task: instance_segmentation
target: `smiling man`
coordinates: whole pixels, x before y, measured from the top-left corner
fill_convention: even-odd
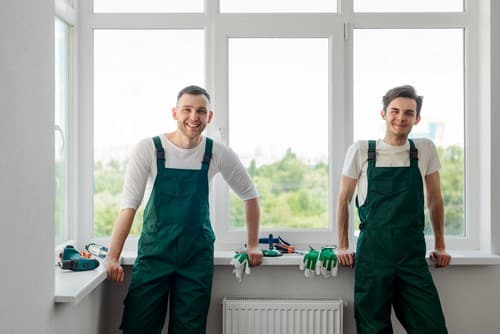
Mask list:
[[[124,333],[160,333],[164,324],[166,313],[169,307],[169,333],[196,334],[205,333],[206,321],[210,300],[213,270],[214,237],[209,216],[209,183],[219,171],[227,183],[244,202],[247,225],[247,251],[251,267],[262,264],[262,253],[258,246],[258,235],[260,212],[256,188],[238,157],[230,148],[201,135],[214,116],[210,106],[210,97],[206,90],[197,86],[188,86],[179,92],[176,106],[172,110],[172,116],[177,122],[177,129],[173,132],[142,140],[135,147],[128,163],[123,191],[122,208],[113,229],[107,260],[108,280],[120,282],[124,280],[124,273],[119,258],[136,212],[144,197],[148,198],[144,213],[144,222],[128,293],[124,303],[124,311],[121,327]]]
[[[401,86],[389,90],[383,98],[381,117],[386,123],[385,139],[355,142],[349,149],[346,155],[338,200],[338,223],[339,243],[338,260],[341,265],[355,268],[355,314],[358,334],[392,333],[391,316],[391,306],[408,333],[431,333],[435,334],[448,333],[438,295],[425,258],[426,250],[424,234],[424,198],[426,198],[435,241],[431,257],[437,267],[443,267],[449,264],[451,258],[445,250],[444,233],[444,207],[441,193],[439,172],[440,166],[436,148],[431,140],[422,138],[410,140],[408,137],[413,127],[419,123],[423,97],[417,95],[413,86]],[[349,248],[348,235],[349,206],[357,186],[356,204],[361,223],[359,227],[360,231],[355,255]]]

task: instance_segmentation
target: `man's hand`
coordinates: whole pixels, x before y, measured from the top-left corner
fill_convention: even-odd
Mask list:
[[[248,254],[246,253],[237,253],[232,259],[230,263],[230,264],[234,266],[233,272],[238,280],[240,282],[241,282],[244,274],[249,275],[251,271],[250,272],[250,267],[248,259]]]
[[[124,272],[122,267],[117,259],[107,259],[106,261],[107,273],[107,278],[112,281],[117,282],[123,282],[124,278]]]
[[[340,265],[351,268],[354,266],[355,258],[355,256],[353,252],[348,249],[338,249],[336,252],[337,258]]]
[[[255,246],[256,247],[247,247],[247,248],[246,252],[248,256],[248,260],[251,267],[255,267],[261,265],[263,261],[263,254],[259,247]]]
[[[444,267],[450,264],[451,258],[451,257],[444,249],[440,250],[436,249],[430,253],[430,259],[435,262],[435,267],[438,268]]]

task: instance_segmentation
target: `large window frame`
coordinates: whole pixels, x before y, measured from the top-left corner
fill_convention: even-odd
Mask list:
[[[63,22],[67,27],[67,47],[66,51],[67,73],[65,73],[67,81],[66,94],[66,99],[67,107],[65,116],[66,118],[66,128],[62,129],[56,126],[56,136],[59,132],[63,137],[63,143],[66,154],[66,172],[67,178],[65,188],[64,210],[65,214],[63,218],[66,222],[64,228],[64,234],[61,240],[58,240],[56,235],[56,249],[60,249],[61,245],[66,244],[75,240],[77,235],[78,226],[77,211],[78,211],[77,202],[78,191],[77,184],[77,155],[77,138],[78,130],[75,118],[78,103],[77,98],[77,47],[78,21],[77,10],[72,0],[55,0],[55,18]]]
[[[261,230],[261,238],[269,233],[282,236],[300,247],[336,243],[337,237],[336,214],[336,202],[344,155],[353,138],[353,75],[353,29],[380,29],[459,28],[464,30],[465,86],[465,121],[464,138],[466,183],[465,187],[466,237],[446,237],[447,249],[481,249],[487,242],[480,242],[489,231],[489,221],[486,227],[481,218],[492,209],[487,206],[488,200],[471,194],[485,193],[485,183],[480,179],[479,172],[484,170],[490,154],[481,149],[489,139],[482,135],[479,113],[485,117],[489,115],[489,110],[479,108],[478,88],[479,76],[479,6],[475,1],[465,0],[464,13],[353,13],[353,0],[338,0],[338,13],[248,14],[220,14],[217,0],[205,0],[205,13],[126,14],[92,13],[92,1],[79,1],[79,64],[81,71],[79,77],[80,97],[78,122],[79,154],[80,158],[78,178],[78,236],[84,241],[93,239],[93,193],[92,80],[92,33],[94,29],[204,29],[206,38],[206,88],[211,92],[216,116],[207,130],[207,135],[222,139],[224,143],[229,145],[228,111],[228,38],[329,38],[329,147],[329,202],[330,226],[327,231],[309,231]],[[216,249],[237,249],[246,241],[246,232],[242,230],[232,230],[228,228],[229,212],[229,189],[219,176],[213,181],[211,194],[212,220],[217,237]],[[355,246],[356,238],[351,222],[349,233],[351,247]],[[136,238],[128,238],[127,247],[135,248]],[[433,247],[433,236],[427,238],[428,249]]]

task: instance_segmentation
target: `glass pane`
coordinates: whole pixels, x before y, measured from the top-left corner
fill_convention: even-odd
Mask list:
[[[64,22],[56,18],[55,21],[55,243],[58,244],[64,241],[68,238],[68,170],[68,141],[67,137],[68,129],[69,99],[69,80],[68,51],[69,45],[68,40],[69,28]]]
[[[440,173],[442,190],[445,201],[446,224],[444,229],[448,235],[465,235],[464,200],[464,83],[464,33],[462,29],[401,29],[387,30],[355,29],[354,37],[354,140],[383,138],[385,131],[384,123],[380,117],[382,106],[382,96],[391,88],[405,84],[412,84],[417,90],[418,94],[424,96],[420,122],[414,127],[410,137],[426,137],[432,139],[437,146],[442,166]],[[431,228],[427,220],[426,225],[426,233],[431,233]]]
[[[230,145],[240,156],[256,184],[261,199],[262,211],[261,223],[264,228],[327,228],[329,223],[328,208],[328,38],[303,39],[299,38],[282,39],[276,38],[231,38],[229,42],[229,125]],[[243,205],[231,193],[231,226],[238,227],[244,224]]]
[[[204,86],[204,30],[95,30],[94,35],[94,230],[95,236],[105,236],[110,234],[113,223],[119,212],[126,160],[134,144],[140,140],[174,130],[176,125],[171,116],[171,110],[175,105],[176,97],[179,90],[191,84]],[[138,234],[142,225],[142,213],[139,209],[131,234]]]
[[[251,0],[220,0],[220,9],[221,13],[325,13],[323,12],[333,13],[337,13],[337,0]]]
[[[440,1],[432,0],[379,0],[375,1],[371,0],[354,0],[354,12],[464,12],[464,0],[438,0]]]
[[[204,12],[204,0],[143,0],[139,1],[135,0],[94,0],[94,12],[99,13],[107,12],[124,13],[173,13],[180,12],[185,13],[200,12]]]

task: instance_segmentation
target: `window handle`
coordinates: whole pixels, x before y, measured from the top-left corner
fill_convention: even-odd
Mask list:
[[[58,133],[59,133],[61,138],[61,144],[60,153],[63,153],[65,148],[65,141],[63,129],[58,125],[56,123],[55,128],[56,135]]]

